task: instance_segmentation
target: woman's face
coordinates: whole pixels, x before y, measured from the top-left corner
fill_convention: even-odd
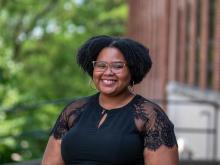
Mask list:
[[[93,63],[94,67],[93,74],[93,80],[97,89],[103,94],[107,95],[111,95],[111,96],[120,94],[128,91],[128,87],[131,77],[128,67],[126,65],[126,61],[123,55],[117,48],[108,47],[103,49],[102,49],[97,58],[95,63]]]

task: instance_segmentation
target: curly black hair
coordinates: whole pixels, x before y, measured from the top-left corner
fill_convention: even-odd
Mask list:
[[[138,42],[128,38],[113,37],[105,35],[99,35],[101,36],[96,36],[91,38],[82,45],[77,54],[77,62],[82,69],[92,77],[93,73],[93,68],[92,61],[95,61],[100,52],[103,48],[109,47],[113,47],[119,49],[122,54],[123,54],[128,66],[131,76],[131,84],[136,84],[142,81],[142,80],[145,76],[150,70],[152,65],[152,62],[149,53],[149,49],[144,46]]]

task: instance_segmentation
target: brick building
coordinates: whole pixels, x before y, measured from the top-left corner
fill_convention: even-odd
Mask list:
[[[173,81],[191,86],[195,86],[202,90],[206,90],[206,89],[220,92],[220,10],[220,4],[219,0],[161,0],[129,0],[129,7],[128,36],[129,36],[143,43],[150,48],[154,66],[146,81],[141,84],[150,88],[142,90],[143,94],[153,98],[161,98],[165,97],[164,89],[169,81]]]
[[[141,42],[149,48],[153,62],[153,68],[141,84],[135,87],[138,92],[148,98],[159,100],[167,100],[166,108],[171,119],[174,123],[183,132],[177,132],[179,139],[184,138],[193,141],[188,144],[193,144],[189,153],[192,152],[192,155],[187,157],[194,159],[220,159],[220,146],[218,142],[220,135],[220,124],[218,121],[219,116],[220,94],[220,0],[128,0],[129,10],[129,15],[127,27],[127,36],[131,37]],[[190,106],[176,106],[169,100],[179,100]],[[193,133],[189,136],[190,128]],[[200,139],[197,144],[196,139]],[[199,130],[202,133],[199,135]]]

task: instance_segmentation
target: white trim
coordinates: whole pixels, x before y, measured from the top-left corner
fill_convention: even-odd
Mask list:
[[[170,82],[168,83],[166,91],[169,93],[175,93],[184,95],[192,98],[193,99],[199,100],[203,100],[217,103],[220,107],[220,92],[215,91],[211,90],[202,90],[197,87],[190,86],[188,85],[175,82]]]

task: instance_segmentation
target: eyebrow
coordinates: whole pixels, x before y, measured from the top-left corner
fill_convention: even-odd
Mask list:
[[[110,63],[117,63],[121,62],[122,63],[126,63],[126,61],[111,61]],[[109,63],[107,61],[101,61],[100,59],[100,63],[101,62]],[[99,61],[98,59],[97,61]]]

